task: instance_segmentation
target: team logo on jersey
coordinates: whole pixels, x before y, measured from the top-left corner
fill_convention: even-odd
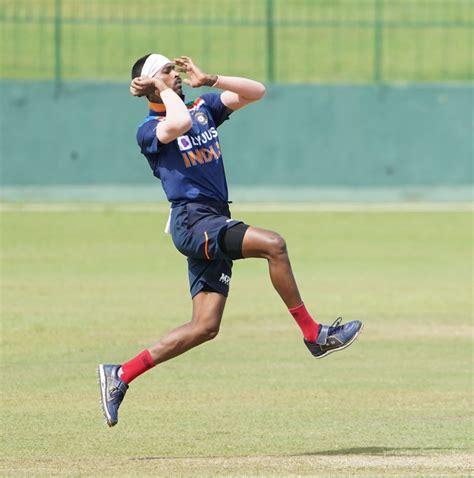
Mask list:
[[[198,123],[199,123],[202,125],[207,125],[208,123],[208,119],[206,114],[198,111],[194,115]]]
[[[192,149],[192,143],[188,135],[178,136],[177,140],[180,151],[186,151]]]

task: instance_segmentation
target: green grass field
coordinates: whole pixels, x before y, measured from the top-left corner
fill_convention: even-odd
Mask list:
[[[55,0],[0,0],[0,29],[3,46],[0,64],[2,78],[54,79],[56,53],[60,59],[62,79],[121,80],[129,77],[132,63],[144,54],[157,49],[171,57],[183,54],[190,55],[206,70],[223,74],[247,76],[268,81],[269,24],[273,26],[274,79],[279,82],[307,83],[320,82],[373,82],[376,56],[380,63],[380,76],[386,81],[469,81],[473,79],[472,49],[474,13],[472,0],[403,0],[391,1],[365,0],[273,0],[273,13],[268,12],[269,0],[135,0],[60,0],[60,14]],[[60,48],[56,50],[55,43],[60,37]]]
[[[144,212],[106,207],[96,211],[86,208],[73,212],[24,212],[12,210],[2,212],[2,400],[2,476],[322,476],[468,476],[472,470],[472,214],[468,212],[242,212],[233,214],[252,224],[280,231],[287,238],[296,274],[308,306],[321,321],[328,322],[341,315],[346,319],[362,319],[366,325],[358,341],[347,350],[318,361],[312,358],[303,345],[299,330],[270,286],[265,261],[251,260],[235,263],[231,292],[220,335],[213,341],[157,368],[133,383],[121,409],[121,422],[111,430],[104,425],[99,408],[95,369],[99,362],[121,362],[138,352],[169,329],[189,319],[190,310],[185,261],[162,231],[166,216],[165,212]]]

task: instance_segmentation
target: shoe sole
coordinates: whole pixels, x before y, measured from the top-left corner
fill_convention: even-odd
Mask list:
[[[330,354],[334,352],[340,351],[350,346],[357,338],[362,330],[365,324],[361,323],[361,326],[357,332],[351,340],[342,346],[341,347],[330,350],[319,356],[315,356],[316,359],[320,359],[324,358]]]
[[[105,406],[106,400],[106,378],[104,369],[103,365],[99,365],[97,370],[99,387],[100,389],[100,401],[101,407],[106,424],[110,427],[112,427],[117,423],[113,423],[111,418],[107,411],[107,407]]]

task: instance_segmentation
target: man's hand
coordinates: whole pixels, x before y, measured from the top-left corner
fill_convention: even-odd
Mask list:
[[[190,79],[184,79],[183,82],[192,87],[195,88],[203,86],[212,86],[217,80],[217,75],[209,75],[205,73],[198,67],[193,63],[192,59],[186,56],[182,56],[174,59],[178,72],[185,73]]]
[[[133,79],[130,85],[130,91],[132,95],[137,97],[148,96],[152,95],[159,96],[161,92],[168,88],[168,87],[161,79],[156,77],[152,78],[144,77],[138,77]]]

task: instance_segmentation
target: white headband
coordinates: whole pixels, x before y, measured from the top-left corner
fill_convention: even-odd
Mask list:
[[[150,54],[147,58],[143,66],[141,73],[141,77],[152,77],[162,68],[167,64],[172,63],[168,58],[162,55],[158,54]]]

